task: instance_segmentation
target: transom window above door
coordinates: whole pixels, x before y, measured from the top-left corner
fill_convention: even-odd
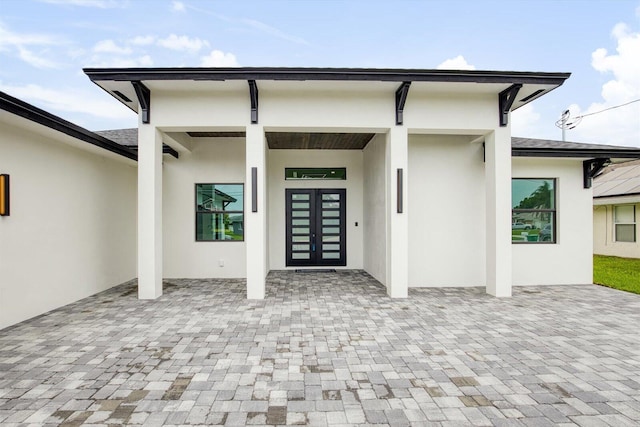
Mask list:
[[[285,168],[285,179],[288,180],[346,180],[346,168]]]

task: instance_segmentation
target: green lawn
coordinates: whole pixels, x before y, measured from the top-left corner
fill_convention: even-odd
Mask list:
[[[594,283],[617,289],[640,294],[640,259],[635,259],[615,257],[608,256],[594,255]]]

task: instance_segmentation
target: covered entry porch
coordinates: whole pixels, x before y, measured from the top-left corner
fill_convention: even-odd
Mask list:
[[[363,149],[348,150],[331,160],[361,156],[361,182],[345,193],[347,200],[357,200],[355,211],[347,206],[346,219],[346,268],[359,268],[358,256],[363,269],[384,284],[390,297],[406,297],[409,286],[410,241],[409,216],[415,214],[407,187],[420,183],[412,179],[412,170],[428,169],[432,162],[447,162],[456,169],[457,153],[451,152],[442,157],[425,158],[416,166],[409,165],[411,135],[453,135],[469,138],[468,143],[483,148],[483,200],[469,208],[484,213],[482,244],[477,259],[485,261],[482,273],[487,293],[498,296],[511,296],[512,270],[510,217],[511,151],[509,113],[562,84],[568,74],[479,71],[361,69],[300,69],[294,68],[172,69],[85,69],[91,79],[139,114],[138,221],[138,259],[139,297],[152,300],[162,294],[162,277],[198,277],[216,265],[228,273],[227,262],[235,262],[239,277],[246,277],[248,298],[265,298],[265,276],[275,266],[283,266],[286,245],[277,242],[287,236],[279,221],[286,220],[284,181],[282,165],[331,167],[339,165],[320,162],[327,153],[338,153],[335,146],[317,150],[294,145],[302,143],[294,134],[375,134]],[[243,242],[189,243],[193,228],[193,185],[200,183],[234,183],[243,185]],[[190,132],[241,132],[219,153],[211,148],[203,157],[202,146]],[[270,134],[284,134],[295,147],[282,150],[271,146]],[[162,161],[163,144],[172,147],[181,158]],[[360,245],[360,253],[349,254]],[[221,262],[218,253],[228,254]],[[446,198],[455,198],[457,194],[445,194]],[[223,161],[213,168],[213,160]],[[173,192],[163,192],[163,184]],[[433,266],[445,270],[451,266]],[[358,218],[348,218],[358,211]]]
[[[444,265],[438,257],[447,255],[443,248],[448,247],[457,252],[456,261],[468,259],[478,267],[472,269],[470,261],[465,264],[473,279],[462,283],[467,286],[485,285],[486,259],[476,249],[485,245],[485,232],[477,233],[472,245],[465,231],[466,247],[456,247],[455,229],[446,245],[433,239],[435,229],[429,218],[434,209],[425,210],[424,203],[447,196],[439,189],[447,186],[423,175],[445,160],[448,150],[457,147],[474,153],[470,160],[482,176],[460,181],[463,187],[473,181],[483,206],[485,192],[483,156],[488,139],[481,135],[423,134],[403,129],[400,134],[389,129],[345,132],[294,129],[290,131],[266,129],[259,135],[262,167],[249,164],[251,133],[246,130],[186,130],[167,128],[158,130],[159,141],[176,149],[178,157],[165,154],[162,163],[162,278],[205,278],[210,277],[247,278],[247,295],[251,298],[264,298],[264,278],[269,271],[302,268],[362,269],[384,284],[390,296],[405,297],[409,287],[425,286],[424,281],[409,278],[426,266],[436,275],[458,277],[458,271],[443,271]],[[243,207],[240,225],[244,235],[238,240],[207,242],[194,241],[194,182],[197,187],[205,182],[223,183],[218,189],[240,184]],[[342,207],[343,211],[329,209],[325,214],[340,214],[339,218],[323,218],[342,228],[339,236],[331,233],[332,227],[320,227],[318,233],[328,231],[327,236],[309,234],[309,238],[291,234],[305,228],[292,228],[294,221],[309,221],[308,214],[299,209],[292,209],[292,195],[307,198],[316,193],[332,198],[331,204]],[[324,251],[341,258],[316,263],[297,262],[291,257],[307,255],[300,248],[323,253],[321,243],[328,243],[324,249],[340,248],[340,252]],[[343,179],[287,179],[300,171],[325,169],[344,173]],[[417,148],[426,146],[446,151],[426,155]],[[448,205],[469,202],[465,194],[457,193],[459,201],[449,200]],[[426,286],[450,286],[437,277]],[[484,215],[476,215],[480,227],[484,227]],[[461,255],[465,250],[475,252],[467,258]],[[328,204],[320,198],[317,202],[321,207]],[[412,168],[417,179],[412,181]],[[301,218],[292,217],[299,214],[307,215]]]

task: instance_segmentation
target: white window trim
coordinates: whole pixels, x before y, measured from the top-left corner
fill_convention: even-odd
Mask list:
[[[637,234],[637,219],[636,204],[620,204],[618,205],[613,205],[612,215],[613,217],[613,234],[614,242],[619,243],[636,243],[638,238]],[[634,241],[622,241],[618,240],[617,231],[617,225],[634,225]],[[633,222],[616,222],[616,208],[623,206],[630,206],[633,210]]]

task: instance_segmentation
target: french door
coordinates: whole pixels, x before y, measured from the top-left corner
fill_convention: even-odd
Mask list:
[[[286,189],[286,266],[346,266],[346,189]]]

